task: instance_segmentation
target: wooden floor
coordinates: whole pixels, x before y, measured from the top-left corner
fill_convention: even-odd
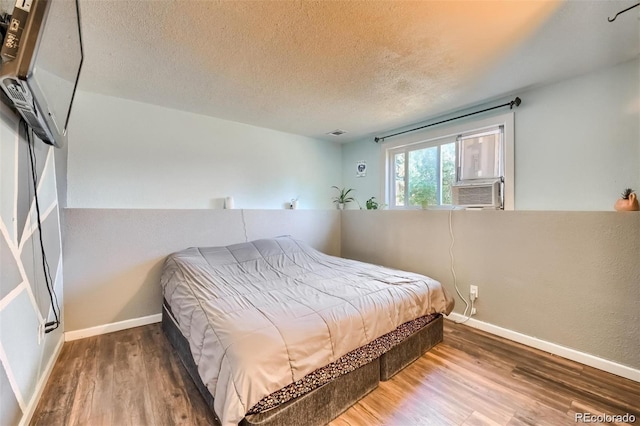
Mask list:
[[[496,337],[465,326],[445,321],[445,341],[387,382],[381,382],[378,388],[330,424],[334,426],[361,425],[575,425],[575,413],[610,414],[630,413],[636,415],[636,424],[640,424],[640,384]],[[211,423],[211,417],[206,406],[161,330],[159,323],[142,327],[66,343],[63,349],[32,420],[32,425],[203,425]]]

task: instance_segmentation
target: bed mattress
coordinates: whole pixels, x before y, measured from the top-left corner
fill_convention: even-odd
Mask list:
[[[338,360],[345,355],[415,319],[438,313],[448,314],[453,307],[453,300],[436,280],[420,275],[325,255],[300,242],[286,237],[215,248],[191,248],[171,255],[166,260],[161,281],[165,298],[173,313],[181,333],[186,337],[201,379],[214,399],[214,408],[223,425],[238,424],[253,407],[275,392],[301,380],[309,374]]]

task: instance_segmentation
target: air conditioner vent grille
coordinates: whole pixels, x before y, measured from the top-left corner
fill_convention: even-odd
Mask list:
[[[477,187],[463,187],[459,188],[458,199],[459,204],[466,205],[489,205],[493,203],[493,191],[491,186],[481,186]]]

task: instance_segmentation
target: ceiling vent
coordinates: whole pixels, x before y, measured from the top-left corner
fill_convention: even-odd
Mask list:
[[[335,137],[340,136],[347,133],[346,131],[339,129],[337,129],[331,132],[327,133],[328,135],[337,136]]]

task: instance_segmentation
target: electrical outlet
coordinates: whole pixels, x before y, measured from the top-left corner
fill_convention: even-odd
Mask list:
[[[472,300],[476,300],[478,297],[478,287],[474,285],[471,285],[470,288],[470,299]]]

